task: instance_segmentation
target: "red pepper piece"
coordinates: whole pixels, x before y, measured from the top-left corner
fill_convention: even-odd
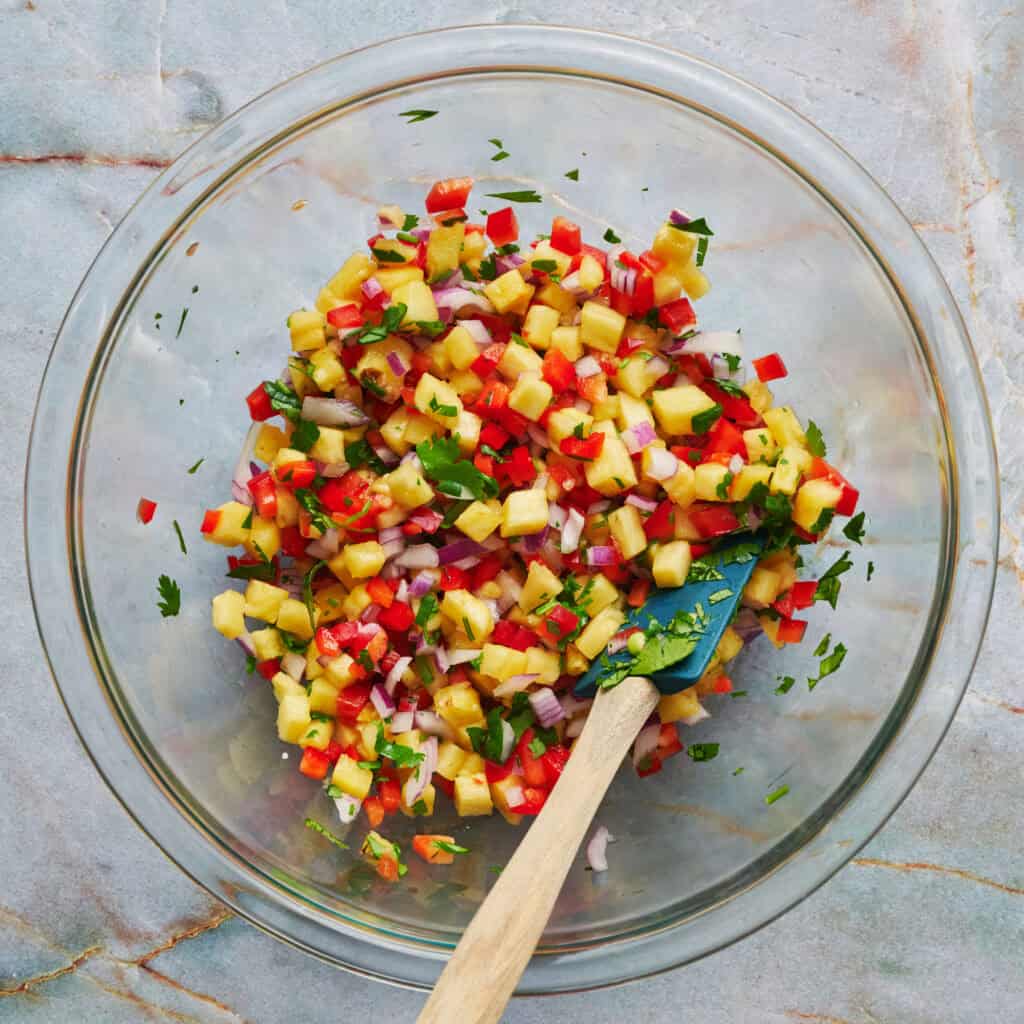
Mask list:
[[[153,518],[157,507],[157,503],[143,497],[139,499],[137,507],[137,516],[140,522],[147,525]],[[202,532],[210,532],[204,529]]]
[[[355,722],[359,714],[368,702],[371,688],[369,684],[360,682],[351,684],[341,691],[337,699],[337,716],[349,722]]]
[[[265,421],[276,414],[269,397],[262,383],[246,397],[246,399],[252,421]]]
[[[274,519],[277,513],[277,496],[275,482],[269,470],[261,473],[251,478],[247,486],[253,498],[257,513],[262,519]]]
[[[749,428],[757,426],[761,421],[760,415],[755,411],[747,398],[728,393],[711,380],[704,380],[698,384],[704,392],[714,401],[722,406],[724,416],[741,428]]]
[[[674,535],[675,521],[674,504],[669,499],[662,500],[652,514],[644,521],[643,526],[646,537],[650,540],[658,540],[671,539]]]
[[[367,582],[366,587],[368,595],[373,603],[378,605],[384,609],[389,609],[394,600],[394,592],[386,581],[378,577],[374,577]]]
[[[487,445],[495,450],[499,450],[507,443],[510,438],[509,433],[498,423],[493,421],[485,424],[481,430],[479,437],[479,443]]]
[[[507,207],[489,214],[486,223],[486,233],[494,246],[499,247],[515,242],[519,236],[519,225],[514,211],[511,207]]]
[[[363,316],[358,306],[354,304],[346,304],[327,311],[326,321],[340,331],[346,331],[363,327]]]
[[[688,329],[696,326],[697,319],[689,298],[682,297],[659,307],[659,321],[674,334],[678,335]]]
[[[788,618],[780,620],[777,638],[780,642],[789,643],[798,643],[802,641],[807,626],[807,622]]]
[[[740,524],[737,518],[729,506],[721,503],[695,502],[687,511],[692,523],[702,538],[711,538],[730,533],[739,528]]]
[[[557,215],[553,221],[550,242],[552,248],[571,256],[581,251],[582,244],[580,227],[566,218]]]
[[[221,511],[217,509],[213,509],[205,511],[202,523],[200,528],[201,533],[208,534],[214,532],[221,518]]]
[[[603,449],[604,439],[604,432],[596,431],[584,438],[579,438],[572,436],[562,439],[559,444],[560,451],[566,455],[588,461],[592,461],[600,456]]]
[[[760,381],[765,382],[786,377],[789,373],[779,353],[773,353],[764,357],[752,360],[752,365]]]
[[[503,646],[510,647],[520,651],[525,651],[532,647],[536,646],[537,636],[533,631],[507,620],[500,620],[496,625],[491,637],[493,643]]]
[[[564,770],[570,755],[569,749],[559,744],[549,746],[540,759],[545,776],[546,784],[549,788],[554,786]]]
[[[549,610],[536,628],[537,635],[552,646],[556,646],[575,630],[579,624],[579,617],[569,609],[557,603]]]
[[[275,468],[275,474],[279,483],[292,490],[304,489],[309,487],[316,475],[316,464],[310,460],[297,460],[280,465]]]
[[[396,632],[402,632],[409,629],[412,625],[415,617],[413,610],[408,604],[398,601],[394,601],[389,607],[382,609],[378,616],[377,621],[388,630]]]
[[[467,571],[453,565],[443,566],[439,584],[440,590],[445,591],[464,590],[469,588],[470,576]]]
[[[574,387],[576,380],[575,366],[561,351],[551,348],[544,357],[542,367],[542,375],[544,380],[551,385],[554,394],[560,394]]]
[[[303,754],[299,768],[300,772],[308,777],[320,780],[325,778],[330,767],[330,762],[325,753],[314,747],[307,747],[303,749]]]
[[[434,183],[426,198],[425,204],[427,212],[436,213],[465,207],[470,192],[474,183],[474,179],[470,177],[445,179]]]
[[[271,680],[280,670],[281,658],[274,658],[258,662],[256,666],[256,671],[266,680]]]

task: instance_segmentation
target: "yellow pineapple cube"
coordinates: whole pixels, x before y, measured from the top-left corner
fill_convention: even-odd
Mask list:
[[[682,280],[674,264],[670,264],[654,275],[654,297],[655,305],[660,306],[676,300],[681,296],[682,288]]]
[[[654,384],[659,377],[649,369],[652,361],[639,355],[634,355],[620,362],[619,369],[615,377],[615,385],[625,397],[633,396],[639,400]]]
[[[690,569],[692,558],[689,542],[685,540],[676,540],[659,545],[652,560],[652,572],[657,587],[679,587],[685,583]]]
[[[431,232],[428,240],[426,256],[428,278],[432,282],[439,281],[458,269],[465,236],[465,222],[461,221],[451,225],[435,227]]]
[[[403,814],[409,817],[428,817],[433,815],[436,801],[436,787],[431,783],[427,783],[422,792],[415,802],[415,808],[409,806],[406,802],[403,795],[400,800],[400,809]]]
[[[435,496],[432,488],[412,462],[407,462],[399,466],[385,477],[391,496],[398,504],[407,509],[415,508],[431,502]]]
[[[569,361],[576,362],[582,355],[582,343],[580,339],[580,331],[578,326],[559,326],[552,331],[549,348],[560,351]]]
[[[249,535],[245,543],[246,550],[251,555],[271,559],[277,554],[280,548],[280,531],[275,521],[267,519],[254,515]]]
[[[312,722],[298,742],[303,747],[312,747],[323,752],[330,743],[334,734],[334,722],[330,721],[317,720]]]
[[[588,253],[582,257],[578,273],[579,285],[589,293],[598,289],[604,280],[605,274],[604,268],[598,260]]]
[[[683,287],[690,299],[695,300],[702,298],[710,289],[710,282],[704,273],[693,264],[688,264],[678,269]]]
[[[830,519],[826,512],[833,512],[839,502],[842,493],[840,488],[822,478],[805,482],[798,490],[794,501],[792,518],[797,525],[812,534],[820,534],[827,524],[821,521],[823,517]]]
[[[647,540],[640,515],[638,509],[632,505],[623,505],[608,516],[608,525],[612,536],[623,558],[631,560],[647,548]]]
[[[282,657],[286,652],[279,631],[275,628],[269,628],[253,631],[250,635],[257,661],[266,661]]]
[[[463,399],[464,403],[473,401],[482,391],[483,384],[480,378],[472,371],[468,370],[454,370],[449,377],[449,381]]]
[[[556,596],[562,591],[563,585],[556,575],[541,561],[535,561],[530,564],[526,581],[522,589],[518,602],[519,608],[526,612],[531,611],[539,605]]]
[[[342,617],[342,605],[348,595],[348,591],[341,583],[333,583],[318,590],[314,595],[314,600],[318,613],[318,623],[322,624],[334,621]]]
[[[537,348],[544,349],[549,347],[552,333],[559,324],[560,315],[558,310],[548,305],[535,304],[529,308],[522,327],[522,336],[528,343]]]
[[[652,396],[654,413],[661,428],[665,433],[676,435],[704,433],[713,425],[715,419],[710,416],[710,412],[717,404],[698,387],[694,385],[683,385],[654,391]],[[694,426],[694,418],[703,429],[698,431]]]
[[[254,457],[261,462],[268,463],[272,462],[278,452],[286,443],[286,435],[282,430],[270,424],[264,423],[260,429],[254,448]]]
[[[479,273],[479,266],[487,248],[487,239],[483,233],[474,231],[466,233],[462,254],[462,262],[466,263],[475,273]]]
[[[653,427],[655,422],[654,417],[646,403],[641,398],[628,394],[619,394],[618,410],[616,419],[618,427],[622,430],[628,429],[643,423],[647,423]]]
[[[500,532],[502,537],[522,536],[539,532],[547,525],[549,513],[548,501],[544,490],[533,489],[513,492],[506,497],[502,509],[502,520]]]
[[[399,395],[404,382],[404,376],[396,375],[387,357],[392,352],[400,358],[404,366],[410,366],[412,347],[401,338],[390,337],[382,341],[366,346],[355,367],[354,374],[366,387],[368,382],[372,389],[385,401],[394,401]]]
[[[359,767],[358,762],[347,755],[342,755],[336,764],[332,773],[331,782],[346,794],[361,801],[368,795],[373,779],[373,773],[368,769]]]
[[[484,288],[485,295],[495,308],[498,313],[504,314],[520,306],[524,308],[532,296],[534,288],[526,282],[518,269],[512,269],[486,284]]]
[[[575,644],[570,643],[567,647],[565,653],[565,670],[567,674],[575,675],[579,675],[586,671],[589,665],[589,660],[576,648]]]
[[[276,620],[277,627],[293,634],[301,640],[309,640],[313,637],[314,628],[310,621],[309,613],[303,602],[289,597],[281,603]]]
[[[323,677],[318,677],[312,681],[309,696],[310,711],[328,715],[332,717],[336,716],[337,700],[340,690]]]
[[[317,309],[324,313],[347,302],[354,302],[361,298],[361,284],[375,273],[375,264],[366,253],[355,253],[345,262],[341,268],[327,283],[321,291],[317,301]]]
[[[508,402],[509,407],[532,421],[537,421],[550,404],[553,397],[553,390],[549,384],[534,373],[526,373],[519,377],[509,397]]]
[[[455,728],[471,724],[483,718],[479,695],[474,688],[467,683],[460,683],[443,687],[434,693],[434,706],[438,715]]]
[[[443,426],[415,411],[410,411],[408,417],[403,438],[409,445],[414,446],[425,440],[443,435],[445,431]]]
[[[662,486],[669,498],[681,509],[687,509],[696,499],[696,481],[694,469],[683,460],[679,460],[676,472],[671,478],[662,482]]]
[[[324,314],[317,310],[299,310],[294,312],[289,316],[287,321],[290,332],[291,344],[294,351],[300,353],[322,349],[326,344],[326,322]]]
[[[328,661],[324,666],[326,681],[338,690],[343,689],[355,682],[359,674],[356,669],[356,663],[348,654],[342,654]]]
[[[485,771],[485,761],[480,755],[474,752],[468,752],[459,771],[459,776],[470,776]],[[482,718],[477,725],[486,728],[486,723]]]
[[[694,686],[674,694],[665,696],[660,699],[657,710],[661,723],[666,724],[676,722],[699,714],[702,709],[697,697]]]
[[[277,492],[277,512],[275,521],[280,528],[297,525],[299,520],[299,505],[293,493],[283,488],[279,488]]]
[[[765,410],[763,416],[766,426],[779,447],[797,446],[802,448],[806,447],[806,435],[797,417],[791,408],[785,406]]]
[[[507,345],[496,368],[508,380],[515,382],[524,374],[531,373],[540,375],[542,368],[542,358],[531,348],[525,344],[520,344],[513,341]]]
[[[438,319],[437,308],[430,288],[422,281],[411,281],[395,288],[391,297],[393,305],[406,304],[407,310],[402,325],[412,325],[419,321],[433,322]]]
[[[580,327],[580,338],[583,343],[600,351],[612,353],[616,350],[621,340],[626,321],[624,316],[609,307],[588,299],[582,307]]]
[[[772,463],[779,449],[778,445],[769,430],[764,427],[743,430],[743,438],[747,453],[747,462],[752,463]]]
[[[288,591],[283,588],[258,580],[250,580],[247,584],[244,601],[244,614],[251,618],[257,618],[267,622],[276,622],[282,603],[289,597]]]
[[[280,704],[283,699],[287,696],[295,696],[306,697],[305,689],[303,685],[284,672],[278,672],[272,678],[271,683],[276,701]]]
[[[561,667],[559,655],[556,651],[550,651],[540,647],[530,647],[526,652],[526,666],[525,673],[530,674],[537,674],[537,683],[550,685],[556,683],[561,675]]]
[[[356,620],[360,615],[372,602],[365,585],[360,584],[350,590],[342,605],[342,614],[345,619]],[[334,572],[333,566],[329,565]]]
[[[279,739],[285,742],[297,744],[308,729],[311,723],[310,711],[308,699],[304,693],[300,695],[289,694],[283,697],[278,706],[277,728]]]
[[[395,266],[397,262],[385,256],[380,256],[376,254],[393,254],[399,257],[402,262],[411,263],[415,261],[417,254],[417,246],[404,242],[399,239],[379,239],[373,247],[375,259],[379,266]]]
[[[214,628],[228,639],[235,639],[246,632],[244,617],[245,599],[240,592],[228,590],[215,596],[212,601],[212,623]]]
[[[375,541],[367,541],[356,544],[349,544],[344,547],[343,552],[345,566],[353,578],[364,579],[375,576],[383,566],[386,559],[386,555],[382,545]]]
[[[730,626],[725,631],[716,649],[716,652],[723,663],[730,661],[738,655],[743,647],[743,640],[739,634]]]
[[[466,752],[455,743],[446,740],[439,743],[436,772],[444,778],[453,781],[457,776],[462,765],[466,758]]]
[[[553,247],[549,240],[541,239],[527,258],[524,270],[529,267],[531,271],[535,270],[537,262],[541,263],[540,271],[547,273],[554,273],[564,277],[568,272],[571,261],[571,256]],[[554,269],[547,265],[551,262],[555,263]]]
[[[454,367],[460,370],[467,369],[478,357],[481,351],[467,329],[461,325],[456,325],[445,338],[444,344],[449,359]]]
[[[482,543],[498,526],[502,520],[502,505],[496,498],[485,501],[477,500],[468,506],[456,519],[454,525],[470,538],[478,543]]]
[[[792,495],[796,492],[802,476],[811,468],[812,457],[804,448],[788,445],[783,447],[771,477],[770,484],[770,492]]]
[[[574,643],[577,649],[586,657],[592,660],[597,657],[605,648],[611,639],[621,628],[625,620],[625,616],[617,608],[607,607],[593,617],[588,623]]]
[[[705,501],[730,501],[729,486],[732,476],[727,466],[715,462],[701,463],[694,468],[694,480],[697,499]]]
[[[243,525],[252,511],[251,507],[234,501],[228,501],[217,508],[220,514],[212,532],[204,534],[205,539],[221,546],[232,547],[244,544],[249,535],[249,528]]]
[[[589,486],[607,496],[613,496],[631,488],[638,483],[633,462],[625,445],[619,438],[606,433],[600,455],[592,461],[584,464],[585,477]]]
[[[482,771],[471,775],[460,775],[454,781],[454,800],[457,813],[461,816],[477,816],[490,815],[494,809],[486,776]]]
[[[381,426],[380,431],[385,443],[392,451],[401,456],[407,453],[411,447],[411,443],[405,439],[404,434],[409,421],[409,413],[405,405],[400,405]]]
[[[312,368],[312,379],[321,391],[333,391],[345,378],[345,369],[331,348],[323,348],[313,353],[310,357],[310,364]]]
[[[585,610],[592,618],[603,610],[617,603],[621,597],[619,590],[607,577],[599,573],[587,578],[583,578],[578,581],[585,587],[589,584],[588,599]]]
[[[697,236],[692,233],[680,229],[667,222],[659,228],[651,247],[651,251],[657,256],[670,264],[679,265],[688,264],[694,255],[697,245]]]
[[[484,602],[465,590],[446,591],[440,607],[441,614],[458,628],[462,628],[471,642],[480,644],[493,632],[494,622],[490,609]]]
[[[312,681],[321,677],[325,673],[318,660],[319,656],[319,650],[314,643],[307,646],[306,655],[306,665],[305,676],[307,680]]]
[[[554,410],[548,419],[548,434],[556,448],[566,438],[580,433],[585,437],[590,434],[594,421],[594,417],[575,408],[571,407]]]
[[[449,429],[455,428],[463,408],[462,403],[454,389],[446,382],[439,379],[428,373],[424,373],[419,380],[415,392],[414,403],[419,412]]]
[[[778,572],[759,566],[754,569],[748,582],[744,589],[742,600],[745,605],[755,608],[765,608],[774,602],[780,593],[781,577]]]
[[[508,797],[509,792],[521,791],[525,784],[522,776],[513,773],[490,785],[492,797],[494,804],[504,816],[510,813],[510,805]],[[518,796],[517,802],[522,797]]]
[[[388,293],[393,296],[396,289],[406,284],[424,281],[424,271],[416,265],[396,266],[390,267],[379,267],[373,275]]]
[[[526,673],[527,658],[526,653],[518,650],[501,645],[485,643],[483,649],[480,672],[497,680],[503,682],[514,676]]]
[[[319,436],[310,449],[308,457],[317,461],[329,464],[337,464],[345,462],[345,456],[346,434],[342,429],[320,426],[319,431]]]
[[[577,304],[575,296],[553,281],[549,281],[546,285],[538,289],[534,297],[536,301],[557,311],[561,316],[567,316],[576,313]],[[535,344],[541,348],[548,348],[548,343],[543,344],[531,340],[531,344]],[[550,333],[547,340],[550,341]]]
[[[772,474],[772,467],[764,464],[744,466],[735,476],[730,486],[730,500],[735,501],[741,501],[746,499],[754,487],[758,485],[770,486]]]

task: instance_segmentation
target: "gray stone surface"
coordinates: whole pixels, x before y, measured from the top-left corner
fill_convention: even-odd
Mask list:
[[[969,323],[989,391],[1001,455],[1005,515],[994,619],[971,688],[946,742],[901,811],[850,867],[783,919],[723,953],[642,984],[595,994],[518,1002],[507,1013],[509,1022],[697,1019],[708,1024],[921,1024],[1024,1019],[1024,863],[1021,852],[1024,686],[1016,648],[1022,626],[1024,459],[1024,258],[1017,219],[1024,176],[1023,10],[1002,0],[856,0],[852,2],[690,3],[681,6],[606,0],[568,10],[537,1],[424,5],[401,0],[379,5],[299,0],[270,4],[184,0],[1,0],[0,5],[0,200],[5,244],[0,252],[0,410],[0,517],[12,539],[0,549],[0,581],[7,609],[0,652],[0,731],[4,784],[0,789],[0,1020],[25,1022],[170,1020],[211,1022],[352,1019],[412,1020],[423,998],[339,973],[273,941],[227,913],[186,879],[136,828],[109,794],[77,743],[47,673],[32,620],[20,545],[22,465],[35,392],[60,317],[97,248],[150,177],[211,123],[275,82],[337,52],[407,31],[475,21],[572,21],[663,41],[720,64],[788,102],[846,146],[900,203],[938,260]]]

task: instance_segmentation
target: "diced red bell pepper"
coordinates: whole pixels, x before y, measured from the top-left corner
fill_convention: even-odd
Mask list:
[[[363,327],[363,316],[358,306],[350,303],[333,308],[326,313],[326,321],[340,331],[345,331]]]
[[[271,404],[271,400],[262,383],[246,397],[251,419],[255,421],[264,421],[274,416],[276,412]]]
[[[325,779],[331,763],[325,753],[314,747],[305,747],[299,767],[300,772],[308,777],[320,780]]]
[[[784,618],[780,620],[776,639],[780,642],[787,643],[798,643],[802,641],[807,626],[807,622],[788,618]]]
[[[697,319],[689,298],[682,297],[659,307],[659,321],[674,334],[681,334],[686,330],[696,326]]]
[[[515,767],[514,758],[510,757],[504,764],[498,764],[485,759],[485,775],[488,783],[492,784],[501,781],[509,776]]]
[[[725,417],[721,416],[707,433],[707,440],[705,452],[722,453],[729,456],[740,455],[745,461],[747,450],[742,431]],[[726,459],[726,464],[731,460]]]
[[[700,464],[715,463],[727,466],[731,463],[734,453],[730,451],[714,451],[704,450],[700,455]]]
[[[345,751],[337,741],[333,740],[328,743],[324,753],[325,755],[332,764],[337,762]]]
[[[575,366],[560,350],[551,347],[544,357],[542,367],[542,375],[544,380],[551,385],[553,392],[557,395],[569,390],[575,386],[576,379]]]
[[[434,786],[450,798],[454,798],[454,782],[437,773],[434,773],[432,781]]]
[[[495,469],[495,462],[493,457],[478,453],[473,456],[473,464],[484,475],[492,478],[496,478]]]
[[[382,780],[378,785],[378,794],[384,810],[388,814],[396,812],[399,809],[401,801],[401,785],[395,780],[387,779],[389,780]]]
[[[791,591],[787,591],[786,593],[779,596],[772,604],[772,608],[785,618],[791,618],[795,609],[793,597]]]
[[[509,433],[497,422],[492,421],[485,424],[480,431],[479,440],[480,445],[485,444],[497,451],[501,449],[508,441],[510,437]]]
[[[487,382],[492,376],[506,349],[506,344],[495,342],[484,348],[470,366],[471,371],[483,381]]]
[[[630,356],[634,352],[643,347],[645,343],[645,339],[637,337],[624,336],[620,342],[615,354],[620,359],[624,359]]]
[[[502,558],[494,552],[485,556],[472,571],[471,589],[476,590],[495,578],[502,569]]]
[[[814,543],[818,541],[820,534],[813,534],[794,523],[792,524],[792,528],[794,535],[809,543]]]
[[[664,269],[667,264],[664,260],[654,254],[650,249],[640,254],[639,261],[643,267],[649,271],[652,275],[656,275]]]
[[[837,514],[844,516],[853,516],[859,500],[859,493],[839,471],[820,457],[813,457],[811,468],[806,474],[806,479],[816,479],[824,477],[831,483],[840,488],[841,492],[840,498],[835,510]]]
[[[253,498],[257,513],[262,519],[274,519],[277,513],[277,498],[276,485],[269,469],[251,478],[247,486]]]
[[[367,796],[363,802],[363,809],[366,814],[368,822],[371,828],[376,828],[383,822],[385,815],[382,801],[377,796]],[[382,858],[377,862],[379,872],[379,864],[391,859],[389,858]]]
[[[327,627],[321,626],[316,629],[314,640],[317,648],[321,655],[330,658],[335,658],[341,655],[342,649],[340,643],[332,630]]]
[[[528,728],[522,735],[516,747],[515,753],[521,767],[524,780],[529,787],[542,787],[546,785],[546,775],[539,759],[532,754],[529,747],[535,736],[534,728]]]
[[[842,491],[840,499],[835,509],[836,513],[842,516],[851,516],[855,513],[859,498],[859,491],[848,484],[842,485]]]
[[[713,684],[713,689],[716,694],[725,694],[731,692],[733,688],[732,680],[727,675],[720,675],[715,680]]]
[[[425,205],[427,212],[436,213],[465,207],[470,192],[474,183],[473,178],[469,177],[445,179],[434,183],[426,198]]]
[[[467,571],[452,565],[447,565],[442,568],[439,586],[442,591],[451,591],[468,589],[470,581],[470,576]]]
[[[369,700],[371,686],[363,682],[357,682],[349,685],[339,693],[337,700],[337,717],[349,722],[354,722]]]
[[[550,242],[552,248],[571,256],[581,251],[582,244],[580,227],[566,218],[557,215],[553,221]]]
[[[632,300],[630,295],[615,288],[611,287],[609,291],[609,306],[623,316],[629,317],[632,309]]]
[[[302,536],[300,530],[295,526],[283,527],[280,532],[281,542],[281,549],[284,554],[290,557],[297,558],[303,557],[305,553],[306,541]]]
[[[394,600],[394,592],[387,581],[379,577],[374,577],[366,583],[367,593],[373,603],[384,609],[389,609]]]
[[[603,449],[605,434],[600,431],[594,431],[584,439],[571,436],[562,439],[559,444],[560,451],[566,455],[588,461],[592,461],[600,456]]]
[[[649,540],[664,540],[674,538],[675,520],[675,504],[671,501],[665,498],[643,523],[645,535]]]
[[[382,609],[378,616],[377,620],[385,629],[395,632],[403,632],[409,629],[413,624],[415,617],[414,612],[409,604],[395,600],[389,607]]]
[[[633,293],[630,299],[630,313],[634,316],[644,316],[654,305],[654,279],[645,272],[638,272],[635,283]]]
[[[655,754],[643,760],[637,767],[637,775],[642,778],[658,773],[662,770],[662,760]]]
[[[651,584],[649,580],[640,578],[633,584],[627,597],[627,605],[634,608],[642,606],[645,602],[649,593]]]
[[[564,770],[570,755],[569,749],[561,744],[554,744],[547,749],[540,759],[545,776],[546,784],[549,788],[554,786]]]
[[[521,445],[513,449],[504,463],[500,464],[496,467],[498,482],[504,485],[507,481],[517,487],[521,487],[533,482],[537,476],[537,470],[529,451],[527,445]]]
[[[342,477],[328,479],[318,493],[319,500],[328,513],[346,517],[354,515],[365,505],[369,484],[357,471],[350,471]]]
[[[515,213],[512,207],[507,207],[489,214],[486,223],[486,234],[497,248],[515,242],[519,236],[519,227]]]
[[[657,750],[657,756],[662,760],[682,751],[683,746],[679,738],[678,729],[675,723],[664,723],[660,729]]]
[[[494,419],[507,407],[509,392],[508,386],[499,381],[482,378],[486,381],[480,394],[473,404],[472,411],[485,419]]]
[[[752,365],[760,381],[765,382],[786,377],[789,373],[779,353],[773,353],[752,361]]]
[[[579,626],[579,617],[569,609],[560,604],[555,604],[546,614],[536,628],[537,634],[540,638],[555,647],[574,631]]]
[[[217,509],[209,509],[205,511],[200,529],[201,533],[206,534],[212,533],[216,529],[221,517],[221,511]]]
[[[143,497],[139,499],[137,507],[137,516],[140,522],[147,525],[153,518],[157,507],[157,503]],[[202,532],[210,532],[204,529]]]
[[[310,460],[296,460],[275,467],[275,474],[279,483],[283,486],[293,490],[308,488],[316,475],[316,464]]]
[[[607,378],[602,373],[584,378],[578,378],[576,386],[581,397],[593,404],[599,404],[607,400],[608,396]]]
[[[692,523],[702,538],[708,538],[720,536],[738,530],[740,523],[732,510],[727,504],[710,502],[695,502],[687,511]]]
[[[570,272],[578,270],[584,257],[588,255],[597,261],[604,271],[607,279],[607,255],[603,249],[583,243],[577,253],[573,255],[570,265]]]
[[[802,610],[811,607],[814,603],[818,582],[814,580],[794,583],[790,591],[793,601],[793,607],[798,610]]]
[[[263,678],[269,681],[280,671],[281,658],[272,658],[257,663],[256,670]]]
[[[704,380],[699,385],[704,392],[714,401],[722,406],[724,416],[742,428],[749,428],[757,426],[761,420],[761,416],[755,411],[747,398],[726,392],[712,380]]]
[[[491,641],[495,644],[512,648],[521,651],[525,651],[532,647],[536,646],[536,634],[530,630],[508,620],[500,620],[496,625],[491,636]]]
[[[698,558],[708,553],[712,550],[713,545],[707,543],[691,542],[690,545],[691,558]]]
[[[524,799],[522,804],[509,808],[511,813],[523,815],[537,815],[542,810],[548,795],[547,791],[538,787],[528,787],[523,788]]]

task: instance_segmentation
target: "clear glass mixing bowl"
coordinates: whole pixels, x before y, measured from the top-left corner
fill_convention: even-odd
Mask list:
[[[489,205],[483,193],[534,187],[545,203],[516,210],[530,232],[544,230],[554,213],[569,214],[595,239],[610,225],[629,243],[641,244],[675,204],[707,217],[716,232],[706,266],[715,286],[699,308],[706,327],[742,329],[753,352],[781,351],[792,374],[775,391],[823,427],[834,460],[860,486],[871,529],[834,614],[820,604],[811,613],[811,644],[781,652],[756,643],[734,673],[749,697],[719,701],[691,737],[722,744],[719,759],[699,765],[681,757],[646,782],[623,770],[598,816],[617,838],[607,875],[575,867],[520,991],[551,992],[609,984],[687,962],[756,929],[800,900],[842,866],[888,817],[920,774],[956,711],[983,633],[991,593],[998,516],[995,460],[984,395],[964,327],[945,284],[908,223],[860,167],[808,123],[757,90],[698,60],[643,42],[566,28],[485,26],[408,37],[346,55],[287,82],[221,123],[156,179],[105,245],[72,303],[46,371],[31,442],[25,513],[32,588],[41,633],[65,703],[98,769],[141,826],[192,877],[258,926],[323,958],[375,977],[428,986],[520,834],[498,818],[459,822],[443,807],[437,822],[473,851],[451,868],[430,868],[414,857],[403,885],[378,884],[356,861],[303,828],[306,814],[331,822],[327,799],[281,755],[270,688],[243,673],[242,657],[209,628],[209,597],[223,587],[223,552],[198,539],[201,509],[222,502],[247,421],[244,394],[282,365],[286,314],[309,301],[349,252],[374,232],[377,206],[393,201],[417,210],[431,181],[458,173],[477,177],[473,207]],[[802,682],[816,663],[808,650],[827,629],[850,650],[842,670],[810,694]],[[156,609],[156,578],[165,572],[182,584],[182,615],[163,620]],[[141,494],[160,502],[151,526],[134,520]],[[410,109],[437,109],[437,117],[412,125],[399,114]],[[786,697],[773,695],[776,674],[802,680]],[[404,844],[416,826],[402,817],[387,830]],[[489,138],[499,137],[512,158],[495,164]],[[763,797],[784,782],[790,795],[769,807]],[[181,555],[171,521],[180,520],[190,549]],[[831,544],[815,560],[826,565],[839,553]]]

